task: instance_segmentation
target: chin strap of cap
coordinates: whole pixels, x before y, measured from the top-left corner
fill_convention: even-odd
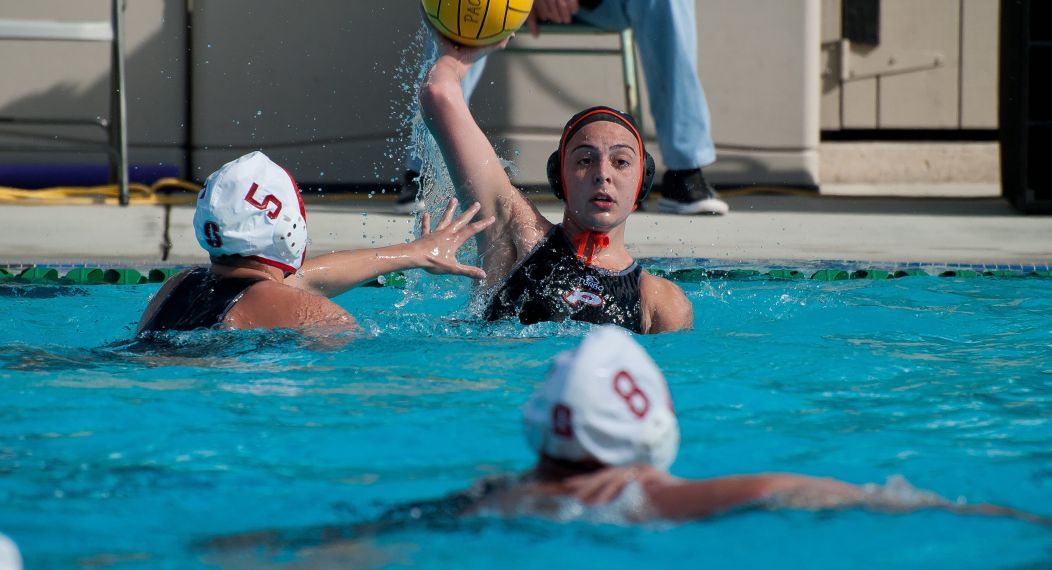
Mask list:
[[[586,264],[591,265],[594,255],[609,246],[610,240],[609,236],[605,232],[589,231],[578,236],[575,240],[576,253],[578,257],[584,259]]]

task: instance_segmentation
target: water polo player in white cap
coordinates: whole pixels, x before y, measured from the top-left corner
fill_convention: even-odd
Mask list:
[[[966,515],[1003,516],[1052,527],[1052,518],[997,505],[950,502],[933,493],[914,488],[899,477],[884,485],[855,485],[836,480],[784,473],[737,475],[702,480],[680,479],[667,473],[678,452],[679,430],[669,389],[664,376],[642,347],[618,326],[604,326],[591,331],[576,349],[558,354],[547,375],[522,410],[527,442],[539,456],[534,468],[522,474],[489,476],[466,490],[435,499],[399,504],[371,521],[346,525],[323,525],[305,529],[267,530],[217,537],[206,542],[209,548],[226,550],[264,547],[274,552],[283,544],[293,544],[302,549],[308,544],[340,542],[416,525],[448,524],[451,520],[467,516],[538,516],[560,521],[580,520],[617,524],[704,519],[749,509],[841,510],[858,507],[891,514],[933,508]]]
[[[571,117],[547,166],[553,193],[565,202],[563,218],[557,226],[548,221],[511,182],[491,144],[474,119],[463,96],[461,81],[473,62],[497,47],[465,48],[438,37],[440,55],[420,86],[420,102],[424,120],[439,146],[460,198],[481,203],[481,215],[497,217],[495,223],[479,234],[479,258],[487,274],[487,284],[495,289],[484,316],[489,319],[517,318],[525,324],[572,319],[600,324],[615,324],[637,332],[653,333],[691,328],[693,321],[692,305],[676,284],[642,270],[625,248],[625,222],[649,191],[655,168],[632,117],[609,107],[593,107]]]
[[[728,476],[703,480],[689,480],[672,477],[667,471],[678,453],[679,431],[669,388],[660,370],[646,353],[625,331],[608,325],[591,332],[576,350],[558,354],[547,376],[524,408],[524,426],[529,444],[539,455],[536,467],[518,479],[495,484],[492,480],[469,492],[477,498],[465,512],[494,512],[505,515],[533,514],[563,519],[593,516],[605,521],[686,520],[705,518],[747,508],[794,508],[810,510],[860,508],[891,512],[936,508],[963,514],[1006,516],[1052,526],[1052,519],[996,505],[952,503],[932,493],[914,489],[902,480],[887,486],[849,484],[838,480],[783,473]],[[586,504],[597,508],[591,513],[583,508]]]
[[[260,152],[253,152],[228,163],[210,176],[199,195],[193,224],[200,245],[210,254],[211,267],[187,270],[169,279],[147,307],[138,326],[138,333],[205,328],[285,328],[324,327],[340,330],[355,328],[355,320],[342,308],[328,299],[355,286],[390,271],[419,267],[433,273],[462,275],[478,279],[486,277],[482,269],[458,263],[455,252],[465,241],[492,223],[492,219],[470,223],[481,207],[477,203],[454,220],[455,201],[450,202],[442,219],[432,233],[428,215],[423,220],[423,236],[412,243],[373,249],[336,252],[306,260],[308,236],[304,206],[297,185],[289,173]]]

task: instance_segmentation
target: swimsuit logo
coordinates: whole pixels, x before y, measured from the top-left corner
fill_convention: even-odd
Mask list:
[[[220,233],[219,227],[214,221],[209,221],[204,224],[204,229],[205,241],[213,248],[218,248],[222,247],[223,243]]]
[[[582,304],[593,307],[602,307],[605,301],[601,294],[604,288],[597,278],[591,275],[585,276],[581,285],[576,287],[569,293],[563,297],[566,303],[575,308]]]
[[[586,275],[583,280],[582,286],[587,289],[598,293],[602,293],[604,291],[604,287],[597,278],[593,275]]]
[[[604,304],[604,299],[596,293],[579,288],[576,288],[562,298],[572,307],[576,307],[583,303],[588,306],[599,307]]]

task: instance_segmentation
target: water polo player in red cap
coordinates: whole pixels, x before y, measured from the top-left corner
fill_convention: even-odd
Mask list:
[[[692,305],[678,286],[643,270],[626,250],[624,236],[626,221],[649,191],[656,170],[632,116],[607,107],[592,107],[571,117],[547,166],[553,192],[566,204],[561,224],[551,224],[511,182],[495,151],[470,112],[461,89],[461,79],[475,60],[506,43],[487,48],[465,48],[439,38],[439,57],[425,77],[419,94],[423,118],[438,143],[461,201],[480,203],[482,217],[495,216],[497,221],[479,234],[480,263],[487,274],[487,284],[497,289],[484,312],[489,320],[516,317],[525,324],[568,319],[621,326],[640,333],[655,333],[690,328],[693,321]]]

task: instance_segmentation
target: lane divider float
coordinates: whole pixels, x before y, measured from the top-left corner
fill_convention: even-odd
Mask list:
[[[953,268],[937,270],[934,274],[919,268],[908,268],[892,270],[872,268],[850,270],[838,268],[822,268],[810,271],[788,268],[776,268],[765,270],[735,268],[725,269],[688,268],[673,270],[649,269],[652,274],[681,283],[697,283],[716,280],[777,281],[809,280],[818,281],[885,280],[910,277],[977,278],[1052,278],[1052,269],[1021,270]],[[143,270],[124,267],[76,267],[65,269],[65,274],[60,274],[60,268],[46,265],[36,265],[22,268],[0,267],[0,286],[34,285],[134,285],[163,283],[186,267],[160,267]],[[364,287],[384,287],[405,288],[407,280],[404,272],[393,272],[366,283]]]

